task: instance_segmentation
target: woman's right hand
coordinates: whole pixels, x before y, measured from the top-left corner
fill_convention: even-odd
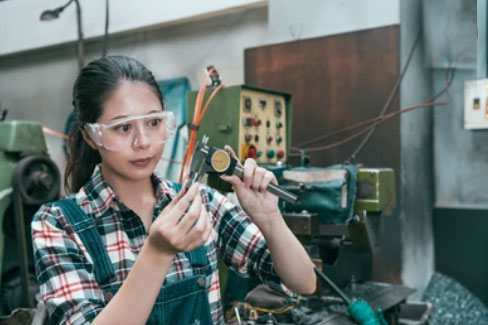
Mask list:
[[[189,190],[182,189],[177,195],[163,210],[150,226],[148,241],[152,248],[163,254],[171,255],[175,255],[179,252],[188,252],[200,246],[206,242],[211,232],[212,228],[211,222],[205,207],[203,206],[201,197],[199,191],[199,183],[194,183]]]

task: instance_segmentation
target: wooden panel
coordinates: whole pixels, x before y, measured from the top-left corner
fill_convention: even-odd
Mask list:
[[[292,126],[292,146],[363,120],[378,116],[399,74],[399,25],[279,44],[245,50],[245,81],[247,85],[272,89],[292,94],[293,113]],[[394,119],[379,127],[355,161],[367,167],[389,167],[395,170],[398,195],[400,191],[400,119]],[[401,282],[401,255],[400,226],[397,215],[395,215],[381,222],[379,240],[382,250],[374,257],[373,278],[396,283]],[[311,153],[311,165],[316,166],[325,166],[344,162],[363,138],[359,138],[347,144],[332,150]],[[346,134],[313,144],[319,146],[345,139]],[[399,109],[398,95],[394,100],[390,111]],[[292,164],[298,164],[298,158],[290,160]]]

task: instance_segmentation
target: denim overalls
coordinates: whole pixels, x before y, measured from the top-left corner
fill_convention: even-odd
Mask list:
[[[206,275],[209,265],[204,245],[186,254],[197,275],[183,279],[171,284],[164,284],[158,295],[148,320],[147,324],[163,324],[172,325],[176,324],[189,325],[212,325],[210,310],[206,288]],[[85,246],[93,260],[95,277],[104,293],[105,301],[107,304],[120,287],[112,283],[115,277],[115,270],[109,258],[108,253],[93,219],[87,217],[83,210],[70,198],[53,203],[61,208],[66,218]]]

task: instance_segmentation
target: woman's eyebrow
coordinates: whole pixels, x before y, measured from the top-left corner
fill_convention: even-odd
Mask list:
[[[155,113],[162,111],[163,110],[153,110],[144,114],[138,115],[136,116],[142,116],[150,114]],[[132,116],[130,115],[119,115],[119,116],[112,118],[111,121],[114,120],[125,118],[129,116]]]

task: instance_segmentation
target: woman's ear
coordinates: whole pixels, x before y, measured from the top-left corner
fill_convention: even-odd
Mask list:
[[[81,129],[81,131],[84,141],[94,150],[98,150],[97,146],[96,145],[86,131],[87,130]]]

